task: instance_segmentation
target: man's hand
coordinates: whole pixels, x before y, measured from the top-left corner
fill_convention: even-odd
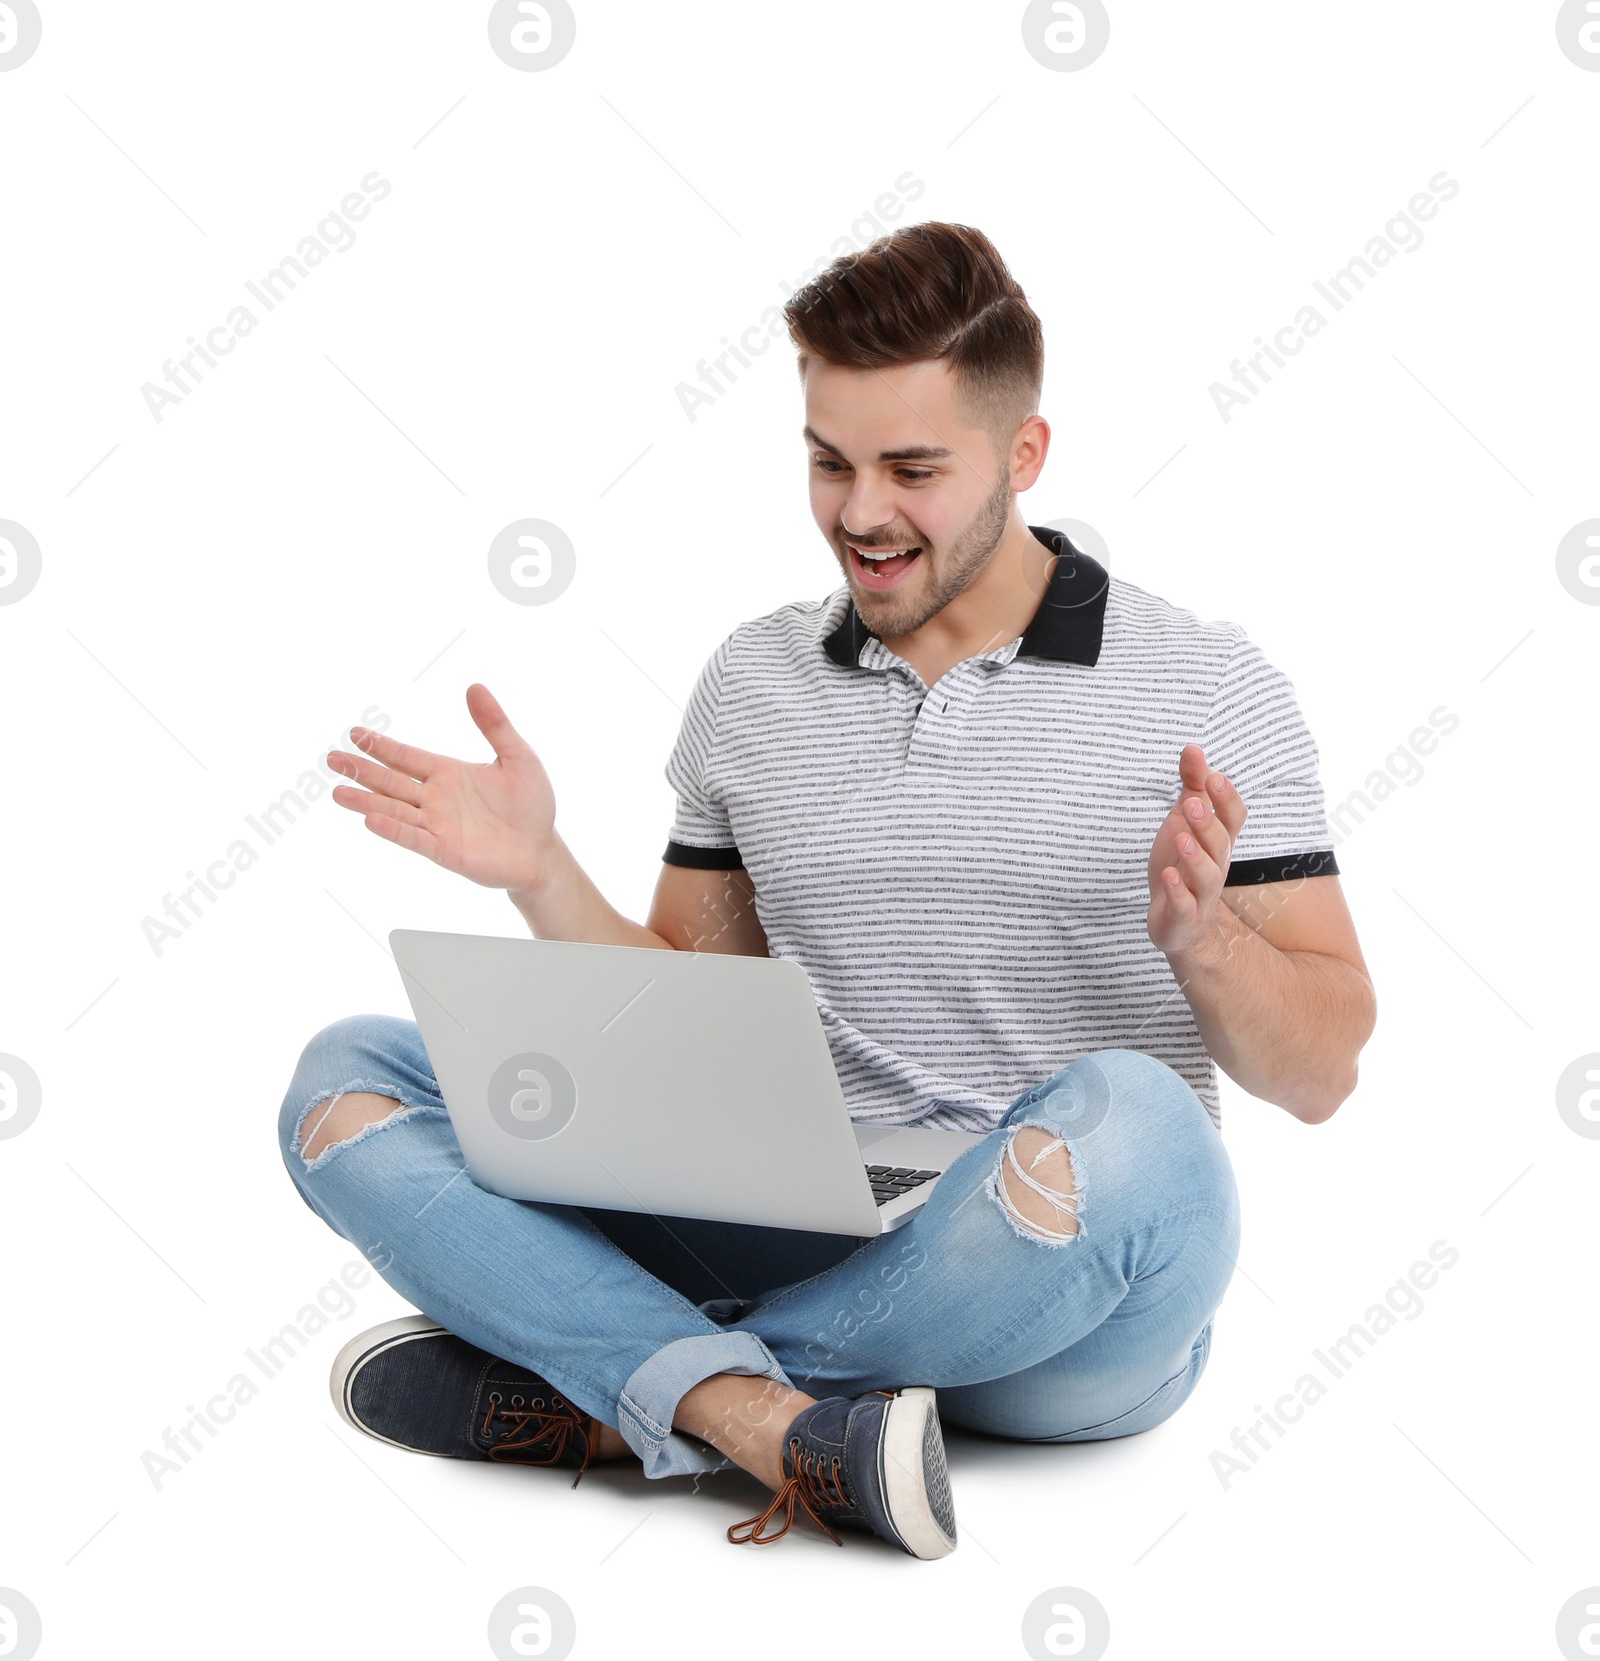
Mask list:
[[[1179,768],[1182,790],[1179,800],[1161,826],[1151,852],[1148,871],[1151,895],[1147,926],[1151,941],[1167,955],[1190,951],[1216,931],[1218,906],[1233,847],[1246,816],[1245,804],[1223,774],[1209,771],[1201,745],[1190,743],[1181,751]]]
[[[330,750],[328,765],[367,788],[338,787],[331,794],[337,804],[363,815],[367,829],[483,886],[531,892],[540,889],[556,846],[554,792],[540,760],[512,726],[488,688],[475,682],[466,692],[469,713],[496,753],[493,763],[471,763],[439,756],[357,726],[350,735],[365,755]]]

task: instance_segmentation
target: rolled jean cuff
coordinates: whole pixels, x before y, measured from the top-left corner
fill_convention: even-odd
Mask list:
[[[695,1385],[719,1373],[769,1377],[787,1384],[789,1380],[764,1343],[752,1333],[736,1331],[684,1337],[670,1342],[652,1354],[626,1381],[618,1401],[618,1427],[627,1444],[640,1456],[647,1479],[726,1469],[732,1462],[702,1442],[673,1430],[671,1423],[682,1397]]]

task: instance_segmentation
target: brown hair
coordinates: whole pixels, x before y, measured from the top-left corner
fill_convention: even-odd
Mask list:
[[[791,297],[784,312],[802,381],[811,358],[846,367],[869,369],[937,359],[949,362],[958,403],[970,424],[988,431],[997,454],[1003,454],[1023,419],[1037,411],[1043,376],[1043,336],[1039,320],[993,244],[977,229],[954,223],[928,222],[899,228],[858,251],[841,256]]]

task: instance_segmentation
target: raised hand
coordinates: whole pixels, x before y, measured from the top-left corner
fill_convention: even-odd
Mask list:
[[[433,754],[357,726],[350,732],[362,755],[330,750],[327,764],[365,788],[335,787],[332,800],[363,816],[367,829],[483,886],[513,890],[535,890],[543,877],[555,840],[555,801],[550,781],[538,757],[512,726],[498,702],[484,685],[475,682],[466,692],[469,713],[495,752],[493,762],[473,763]]]
[[[1166,954],[1185,951],[1199,943],[1212,928],[1234,844],[1246,818],[1245,804],[1223,774],[1209,771],[1201,745],[1189,744],[1181,751],[1179,768],[1182,787],[1180,798],[1163,823],[1153,844],[1148,870],[1151,898],[1147,926],[1150,939]]]

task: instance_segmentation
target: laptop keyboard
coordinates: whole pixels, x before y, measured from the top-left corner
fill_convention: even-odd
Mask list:
[[[866,1166],[876,1204],[881,1206],[918,1187],[939,1177],[943,1172],[876,1165]]]

